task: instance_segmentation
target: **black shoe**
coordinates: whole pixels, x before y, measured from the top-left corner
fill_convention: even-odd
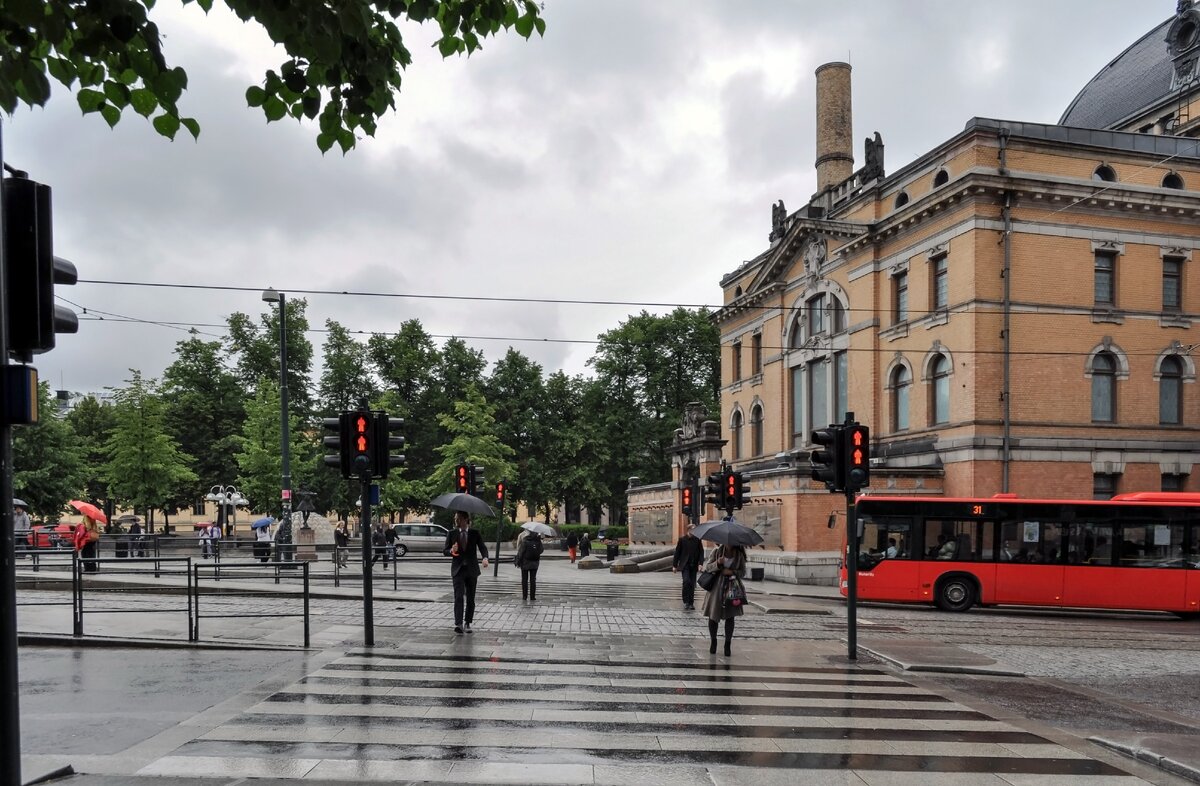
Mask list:
[[[472,632],[471,625],[470,623],[466,623],[465,628],[465,632],[468,633],[468,634]]]
[[[727,640],[724,646],[724,656],[731,656],[731,643]]]
[[[715,638],[710,641],[710,654],[715,654],[717,647],[717,642]]]
[[[455,633],[460,634],[464,633],[463,632],[463,628],[460,626],[455,626],[454,631],[455,629]],[[715,649],[715,645],[714,643],[714,647]]]

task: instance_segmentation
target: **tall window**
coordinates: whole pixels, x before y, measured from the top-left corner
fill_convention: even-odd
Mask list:
[[[742,345],[740,341],[733,344],[732,349],[732,381],[736,382],[741,379],[742,351]]]
[[[907,272],[896,274],[893,278],[894,312],[894,322],[898,324],[908,319],[908,293]]]
[[[763,342],[761,333],[755,333],[752,338],[752,373],[756,375],[762,373],[762,358]]]
[[[949,422],[950,416],[950,374],[951,368],[949,359],[944,355],[938,355],[934,360],[931,367],[932,379],[930,418],[931,425],[943,424]]]
[[[742,443],[743,421],[742,413],[736,410],[731,417],[731,439],[732,459],[737,460],[742,459]]]
[[[804,368],[797,366],[792,369],[791,381],[792,387],[792,400],[791,417],[793,438],[792,443],[793,447],[798,447],[807,443],[807,436],[805,432],[804,408],[805,404]]]
[[[808,365],[808,400],[809,406],[808,419],[813,428],[822,427],[830,422],[828,403],[828,364],[820,359]]]
[[[808,310],[808,331],[810,337],[820,335],[826,332],[827,325],[826,321],[825,296],[826,295],[822,294],[810,299],[807,304]]]
[[[1162,307],[1164,311],[1179,311],[1181,307],[1181,289],[1182,259],[1175,257],[1164,257],[1163,262],[1162,301]]]
[[[1118,476],[1113,474],[1094,474],[1093,479],[1093,500],[1106,500],[1110,499],[1117,494],[1118,484]]]
[[[1097,354],[1092,361],[1092,422],[1114,422],[1116,410],[1116,377],[1117,363],[1116,358],[1112,353],[1105,351]]]
[[[948,266],[947,257],[943,255],[936,258],[932,261],[931,276],[931,296],[932,310],[943,310],[948,308]]]
[[[835,410],[832,414],[832,420],[840,421],[848,408],[848,352],[841,352],[834,355],[835,376],[834,381],[834,402]]]
[[[1160,424],[1177,425],[1182,423],[1182,385],[1183,369],[1181,361],[1176,357],[1168,357],[1163,359],[1161,366],[1159,398],[1160,414]]]
[[[847,329],[846,312],[840,300],[832,295],[829,296],[830,326],[830,331],[835,334],[843,331]]]
[[[755,405],[751,411],[750,423],[751,437],[751,455],[756,456],[762,455],[763,451],[764,430],[763,415],[763,409],[761,405]]]
[[[912,379],[911,374],[906,366],[898,366],[893,372],[891,381],[892,395],[891,405],[892,423],[892,431],[898,431],[906,430],[909,426],[909,412],[910,392]]]
[[[1095,257],[1094,288],[1094,300],[1096,305],[1107,306],[1115,306],[1115,264],[1116,258],[1115,254],[1108,252],[1096,252]]]

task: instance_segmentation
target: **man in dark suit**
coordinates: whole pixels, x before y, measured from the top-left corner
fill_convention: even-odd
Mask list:
[[[704,560],[703,544],[694,534],[695,525],[688,523],[686,532],[678,541],[674,552],[673,565],[673,572],[682,572],[682,599],[685,610],[694,610],[694,592],[696,584],[698,568]]]
[[[482,568],[488,568],[488,553],[486,545],[478,532],[470,528],[470,518],[467,513],[459,511],[455,513],[455,528],[447,536],[443,552],[444,556],[452,556],[451,569],[454,591],[455,633],[463,633],[465,620],[465,632],[470,633],[474,613],[477,579],[481,572],[480,565],[476,560],[477,552],[482,558]]]

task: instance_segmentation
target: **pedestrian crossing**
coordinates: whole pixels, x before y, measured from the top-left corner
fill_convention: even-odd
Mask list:
[[[515,648],[463,653],[450,648],[440,652],[347,652],[143,768],[137,775],[165,778],[197,774],[275,779],[551,784],[680,784],[887,783],[891,782],[960,783],[971,774],[996,773],[1052,778],[1041,782],[1141,783],[1118,769],[914,685],[886,671],[850,665],[760,666],[686,650],[654,657],[525,657]]]

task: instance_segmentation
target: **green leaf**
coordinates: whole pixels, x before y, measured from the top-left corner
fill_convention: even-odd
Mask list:
[[[101,107],[100,111],[102,115],[111,128],[115,126],[119,121],[121,117],[121,110],[111,104],[107,104]]]
[[[287,112],[287,105],[279,98],[275,96],[269,96],[263,105],[264,113],[269,121],[277,121],[283,118]]]
[[[343,129],[337,132],[337,141],[344,154],[355,147],[356,141],[353,132],[347,129]]]
[[[328,133],[320,133],[317,137],[317,143],[318,147],[322,153],[326,153],[332,146],[336,140],[335,135]]]
[[[200,131],[200,127],[197,121],[193,118],[182,118],[180,121],[183,126],[191,133],[194,139],[198,139]]]
[[[207,13],[211,11],[213,4],[213,0],[197,0],[198,5]]]
[[[546,27],[546,23],[544,19],[539,16],[535,20],[535,27],[539,35],[544,37]]]
[[[77,102],[84,114],[98,111],[107,103],[104,94],[98,91],[89,89],[81,89],[77,95]]]
[[[130,101],[135,111],[139,114],[148,118],[158,107],[158,100],[150,90],[143,88],[132,91]]]
[[[180,126],[180,122],[179,118],[173,115],[165,114],[161,114],[153,119],[153,125],[157,132],[166,137],[173,140]]]
[[[96,86],[102,84],[104,80],[106,71],[102,65],[85,63],[78,67],[78,72],[81,86],[88,87]]]
[[[118,76],[117,78],[123,85],[130,86],[134,84],[138,81],[138,74],[131,68],[125,68]]]
[[[76,70],[73,64],[68,60],[64,58],[50,58],[47,62],[48,70],[51,76],[58,80],[65,86],[70,87],[76,79]]]
[[[511,2],[506,5],[505,12],[503,19],[503,25],[507,28],[516,23],[519,14],[519,10],[516,4]]]
[[[130,92],[127,87],[115,81],[109,80],[104,83],[104,93],[108,100],[112,104],[118,109],[122,109],[129,104],[130,98]]]
[[[263,105],[267,97],[266,91],[262,88],[258,86],[250,86],[246,92],[246,100],[249,107],[258,107]]]
[[[439,51],[444,59],[456,53],[461,43],[459,39],[447,36],[439,40],[438,45]]]
[[[515,23],[515,29],[518,34],[525,38],[529,38],[533,30],[535,17],[528,13],[519,17]]]

